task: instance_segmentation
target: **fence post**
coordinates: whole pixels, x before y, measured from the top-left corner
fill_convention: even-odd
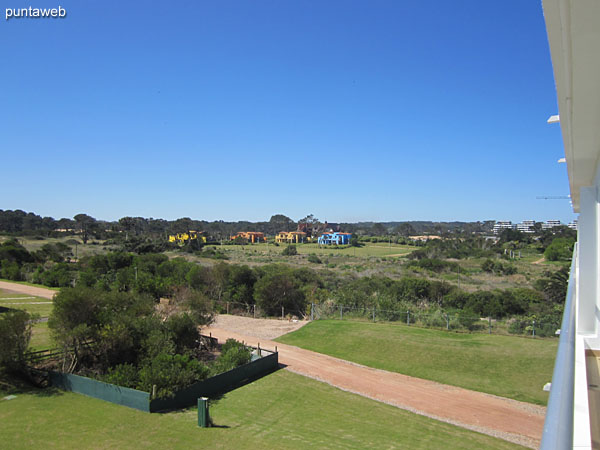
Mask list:
[[[491,317],[488,317],[489,329],[489,334],[493,333],[492,332]]]
[[[373,311],[373,322],[375,322],[375,312],[376,308],[374,306]]]
[[[226,305],[226,311],[228,315],[229,313],[229,302],[227,302]]]
[[[256,318],[256,306],[254,303],[253,308],[253,318]]]
[[[315,320],[314,319],[314,303],[311,302],[311,321]]]
[[[340,314],[340,320],[343,320],[343,314],[342,305],[339,306]]]
[[[533,322],[532,333],[532,337],[535,338],[535,319]]]
[[[281,309],[282,313],[281,314],[282,321],[284,318],[284,306],[282,306]]]
[[[446,329],[449,330],[449,318],[447,314],[445,314],[446,322]]]
[[[407,310],[407,325],[410,325],[410,312],[411,311]]]

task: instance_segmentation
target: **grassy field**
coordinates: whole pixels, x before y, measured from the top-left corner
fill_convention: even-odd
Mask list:
[[[53,306],[51,301],[45,298],[29,296],[25,294],[20,294],[12,292],[4,291],[0,289],[0,307],[12,309],[19,309],[24,310],[31,314],[35,314],[40,318],[45,318],[49,317]],[[47,326],[47,322],[36,322],[33,326],[31,342],[30,343],[30,350],[40,350],[52,347],[49,330]]]
[[[78,258],[88,255],[93,255],[103,253],[110,250],[113,247],[105,247],[104,241],[91,239],[87,244],[83,245],[79,236],[68,235],[58,238],[48,237],[40,238],[29,236],[20,236],[16,238],[20,244],[24,246],[28,251],[32,252],[40,250],[44,244],[52,244],[60,242],[64,243],[70,246],[74,257],[76,253]],[[0,243],[14,237],[0,236]]]
[[[297,331],[278,338],[279,342],[293,345],[373,367],[510,398],[543,405],[547,403],[548,393],[542,391],[543,385],[551,380],[557,344],[556,339],[536,339],[480,334],[465,334],[418,328],[395,324],[377,324],[330,320],[323,320],[310,323]]]
[[[217,427],[202,429],[197,426],[197,413],[195,409],[163,414],[149,414],[72,393],[37,391],[17,392],[14,400],[1,400],[8,392],[0,392],[0,442],[10,449],[49,448],[162,448],[293,449],[318,448],[343,449],[348,448],[473,449],[488,448],[505,449],[518,447],[510,443],[420,416],[334,388],[330,386],[286,371],[279,371],[227,394],[210,408],[211,416]]]
[[[303,255],[312,254],[334,256],[345,255],[362,258],[377,257],[397,257],[404,256],[417,248],[413,246],[393,244],[375,243],[369,243],[359,247],[340,246],[338,249],[333,246],[320,246],[314,243],[296,244],[297,253]],[[287,246],[287,244],[281,244],[277,246],[270,244],[261,243],[242,246],[240,245],[233,245],[215,246],[220,250],[226,253],[241,253],[252,252],[261,253],[266,255],[270,254],[273,256],[280,255]]]

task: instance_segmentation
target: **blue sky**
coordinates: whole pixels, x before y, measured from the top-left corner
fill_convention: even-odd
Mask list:
[[[569,221],[575,217],[567,200],[536,200],[537,195],[568,195],[567,167],[556,160],[564,155],[559,125],[546,125],[547,116],[557,113],[556,96],[541,2],[517,0],[501,2],[280,0],[139,2],[95,1],[4,1],[0,26],[0,42],[4,50],[0,67],[0,144],[1,160],[0,209],[21,209],[60,218],[83,212],[108,221],[128,215],[172,219],[183,217],[211,220],[265,220],[280,212],[296,220],[310,213],[323,220],[336,221],[558,219]],[[65,19],[4,19],[4,8],[60,6],[68,11]]]

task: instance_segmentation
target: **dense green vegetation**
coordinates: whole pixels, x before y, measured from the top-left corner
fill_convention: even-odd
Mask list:
[[[543,385],[551,380],[554,360],[557,345],[555,340],[537,339],[479,334],[464,334],[396,325],[363,323],[346,321],[320,320],[311,323],[294,332],[281,337],[276,341],[297,346],[368,366],[524,401],[541,404],[547,403],[548,394],[542,390]]]
[[[217,427],[202,429],[197,426],[197,411],[193,409],[165,414],[149,414],[73,393],[52,392],[33,390],[0,391],[0,397],[15,393],[16,399],[3,402],[0,412],[2,427],[0,432],[3,442],[9,442],[12,449],[49,448],[73,449],[102,447],[119,448],[220,448],[253,449],[358,448],[393,448],[428,449],[432,448],[465,449],[493,448],[498,449],[521,448],[513,444],[414,414],[334,388],[326,384],[285,371],[280,371],[226,394],[220,401],[211,403],[210,414]]]
[[[150,296],[131,292],[107,291],[85,287],[63,288],[54,298],[54,306],[48,324],[55,341],[65,354],[62,370],[98,378],[108,382],[153,393],[159,398],[172,396],[176,391],[216,373],[230,369],[250,361],[250,351],[234,341],[226,343],[220,356],[211,368],[198,360],[202,352],[199,347],[200,336],[198,326],[210,323],[212,319],[212,307],[200,293],[187,289],[179,289],[171,300],[168,311],[159,314],[156,310],[154,301]]]
[[[14,274],[48,285],[64,287],[75,285],[107,291],[130,292],[147,295],[155,300],[173,295],[181,287],[188,287],[223,308],[225,302],[236,303],[247,310],[256,304],[265,315],[280,315],[282,307],[289,313],[301,316],[308,313],[310,303],[336,305],[354,309],[376,308],[390,320],[397,320],[408,311],[430,314],[462,312],[464,316],[501,318],[514,317],[546,324],[539,331],[539,335],[552,335],[559,324],[566,290],[566,277],[562,276],[563,272],[548,272],[529,287],[467,291],[448,281],[443,276],[468,276],[456,261],[435,258],[430,256],[461,255],[469,250],[493,251],[480,248],[486,243],[478,239],[466,239],[462,241],[430,241],[422,248],[413,252],[407,267],[413,270],[415,275],[394,279],[380,275],[366,276],[278,264],[268,264],[256,267],[220,262],[207,266],[202,266],[178,257],[170,259],[164,254],[148,253],[138,254],[120,251],[80,257],[77,262],[63,262],[67,250],[58,246],[31,252],[14,240],[9,240],[0,245],[11,258],[10,267],[15,267]],[[504,276],[515,271],[513,264],[487,258],[479,270]],[[468,328],[473,328],[464,321],[457,323]],[[422,272],[434,274],[430,277],[419,276]],[[518,326],[511,331],[522,332]]]

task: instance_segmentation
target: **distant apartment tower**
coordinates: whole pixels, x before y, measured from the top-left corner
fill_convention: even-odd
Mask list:
[[[513,225],[511,221],[497,221],[494,226],[493,229],[493,233],[495,234],[499,234],[505,229],[512,229]]]
[[[549,220],[543,223],[542,224],[542,230],[547,230],[551,229],[555,227],[561,226],[561,224],[560,220]]]
[[[572,221],[568,224],[569,229],[578,230],[578,223],[577,219]]]
[[[521,232],[526,233],[534,233],[535,229],[534,231],[535,221],[533,220],[525,220],[521,222],[522,223],[516,225],[516,229]]]

